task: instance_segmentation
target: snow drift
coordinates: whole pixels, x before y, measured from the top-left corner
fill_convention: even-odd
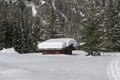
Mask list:
[[[14,50],[16,49],[12,48],[3,48],[0,52],[0,54],[18,54],[18,52]]]

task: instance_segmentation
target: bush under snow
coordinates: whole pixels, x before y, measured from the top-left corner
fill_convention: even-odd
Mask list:
[[[12,48],[3,48],[0,52],[0,54],[18,54],[18,52],[14,50],[16,49]]]

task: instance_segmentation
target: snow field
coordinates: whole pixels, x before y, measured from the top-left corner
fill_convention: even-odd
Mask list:
[[[108,75],[109,79],[114,80],[120,80],[120,57],[115,57],[110,64],[109,66],[108,64]]]
[[[44,55],[34,54],[36,55],[31,54],[17,55],[1,54],[0,57],[0,80],[82,80],[80,79],[85,80],[108,80],[107,76],[106,75],[106,69],[107,61],[111,58],[101,57],[86,57],[82,55],[77,55],[73,56],[67,55]],[[74,51],[75,53],[80,52],[78,51]]]
[[[9,49],[4,49],[0,51],[0,80],[120,80],[120,60],[119,53],[113,54],[115,53],[108,54],[110,53],[104,53],[104,56],[100,56],[96,57],[88,56],[90,57],[85,56],[87,53],[83,51],[77,50],[73,51],[73,55],[42,55],[41,53],[23,54],[19,54],[13,49],[15,48],[11,48]]]

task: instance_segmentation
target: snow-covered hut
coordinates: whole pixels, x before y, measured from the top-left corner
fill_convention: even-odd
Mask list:
[[[44,54],[67,54],[72,55],[72,50],[75,49],[75,48],[77,44],[77,42],[72,38],[60,38],[56,39],[50,39],[41,43],[38,44],[38,47],[39,51],[43,53]]]

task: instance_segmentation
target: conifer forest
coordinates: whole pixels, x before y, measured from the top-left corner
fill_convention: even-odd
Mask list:
[[[116,52],[120,52],[120,0],[0,0],[0,49],[14,47],[16,51],[20,52],[21,53],[31,53],[36,52],[38,51],[37,46],[38,43],[51,38],[73,38],[78,42],[77,49],[79,49],[87,52],[90,54],[95,55],[99,55],[99,52],[103,51],[108,52],[112,52],[112,51]]]

